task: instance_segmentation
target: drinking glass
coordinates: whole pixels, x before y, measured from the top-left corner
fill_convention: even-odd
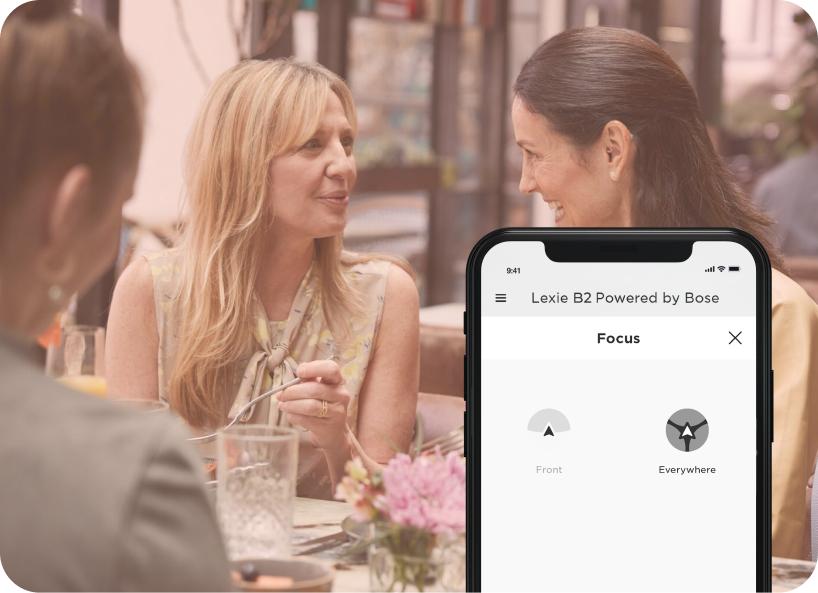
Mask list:
[[[107,391],[104,365],[105,329],[97,326],[76,325],[62,328],[59,343],[48,347],[46,355],[46,374],[71,388],[105,398]]]
[[[262,425],[240,425],[221,431],[217,438],[217,508],[230,560],[237,560],[247,558],[284,558],[290,556],[298,457],[298,433],[295,429]]]

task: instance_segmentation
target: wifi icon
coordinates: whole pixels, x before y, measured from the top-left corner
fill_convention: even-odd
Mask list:
[[[719,272],[721,272],[725,271],[726,267],[724,266],[718,266],[717,268]]]

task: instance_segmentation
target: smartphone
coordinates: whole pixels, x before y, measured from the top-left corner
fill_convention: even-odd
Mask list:
[[[762,246],[747,233],[729,229],[504,229],[487,234],[473,249],[468,260],[466,330],[467,590],[505,591],[769,591],[771,587],[771,507],[772,377],[770,353],[771,264]]]

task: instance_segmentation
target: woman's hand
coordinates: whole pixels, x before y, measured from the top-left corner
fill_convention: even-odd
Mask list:
[[[347,415],[347,408],[350,397],[343,385],[344,381],[338,364],[330,360],[318,360],[300,364],[295,372],[302,382],[286,389],[278,397],[279,409],[287,414],[287,420],[293,425],[309,431],[314,446],[320,449],[346,448],[346,439],[345,434]]]

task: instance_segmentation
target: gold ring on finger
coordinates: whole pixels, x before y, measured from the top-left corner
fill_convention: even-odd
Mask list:
[[[327,400],[321,400],[321,408],[319,414],[319,418],[326,418],[328,415],[328,404]]]

